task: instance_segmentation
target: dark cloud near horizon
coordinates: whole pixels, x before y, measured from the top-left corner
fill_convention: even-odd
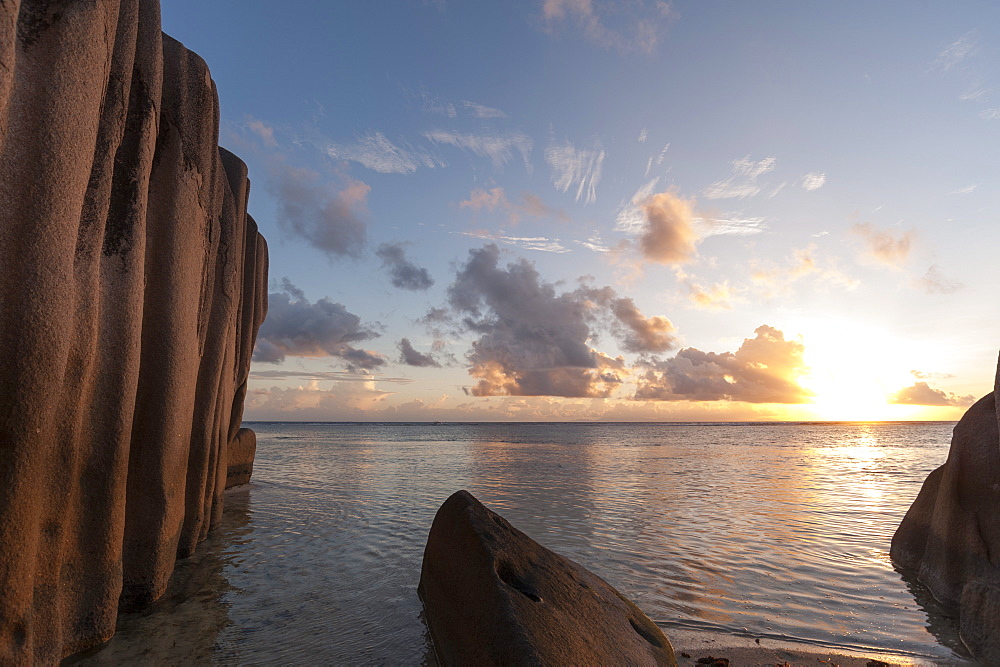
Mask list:
[[[280,291],[268,294],[268,315],[260,329],[252,361],[263,363],[282,363],[287,356],[308,357],[338,357],[345,361],[349,370],[370,370],[386,364],[386,360],[375,353],[354,347],[350,344],[379,337],[379,333],[370,327],[362,325],[360,317],[348,311],[344,305],[323,298],[311,304],[302,291],[283,278]]]
[[[302,238],[331,257],[359,257],[367,242],[367,226],[364,218],[367,214],[366,201],[370,188],[366,183],[343,176],[341,183],[324,182],[320,174],[310,169],[292,166],[276,158],[271,167],[266,188],[278,201],[278,223],[292,234]]]
[[[382,243],[375,252],[382,262],[382,266],[389,272],[391,284],[398,288],[413,291],[425,291],[435,283],[426,269],[416,266],[406,256],[401,243]]]
[[[785,340],[782,331],[763,324],[755,330],[755,338],[745,340],[735,353],[704,352],[695,348],[683,348],[674,357],[664,360],[654,359],[645,363],[647,370],[639,376],[635,399],[661,401],[736,401],[752,403],[776,403],[787,404],[804,403],[813,393],[798,384],[798,378],[807,370],[803,360],[804,344],[793,340]]]
[[[439,367],[442,365],[430,354],[425,354],[420,352],[413,348],[409,339],[404,337],[399,341],[398,346],[401,352],[399,362],[408,365],[418,367]]]
[[[613,358],[591,347],[590,342],[598,336],[600,325],[605,324],[628,351],[659,352],[673,347],[672,326],[667,318],[643,316],[631,299],[619,297],[612,288],[583,287],[570,292],[558,292],[553,284],[544,281],[531,262],[521,258],[501,267],[499,247],[491,244],[470,252],[467,262],[458,268],[454,281],[448,289],[448,309],[435,309],[427,321],[452,321],[462,330],[479,334],[467,356],[471,366],[468,372],[479,382],[467,392],[477,396],[507,395],[526,396],[606,397],[621,384],[626,371],[623,357]]]
[[[960,396],[930,387],[927,382],[917,381],[912,386],[901,389],[889,399],[889,403],[928,406],[939,406],[966,407],[972,405],[976,399],[973,395]]]

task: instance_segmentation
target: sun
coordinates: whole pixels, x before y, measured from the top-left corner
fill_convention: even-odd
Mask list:
[[[897,338],[882,330],[854,322],[832,319],[803,322],[789,330],[800,331],[805,348],[803,358],[810,371],[799,380],[801,385],[814,393],[813,402],[806,408],[817,420],[849,421],[915,420],[940,418],[940,409],[931,409],[924,406],[891,404],[889,397],[915,381],[911,371],[916,366],[927,365],[929,352],[925,347]]]

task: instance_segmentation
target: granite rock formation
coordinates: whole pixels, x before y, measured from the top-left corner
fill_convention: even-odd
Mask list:
[[[1000,371],[999,367],[995,390],[974,404],[955,427],[948,458],[945,464],[930,473],[892,539],[891,556],[900,567],[914,575],[937,599],[959,610],[961,637],[976,658],[985,664],[1000,664],[1000,428],[1000,400]]]
[[[221,515],[229,443],[246,441],[239,433],[251,351],[266,310],[267,248],[246,210],[249,183],[243,162],[218,147],[219,102],[207,67],[201,59],[161,32],[157,0],[6,0],[0,3],[0,663],[51,662],[110,638],[118,610],[139,607],[161,596],[177,557],[189,554]]]
[[[457,491],[440,507],[433,522],[425,549],[419,590],[437,658],[445,665],[582,664],[677,665],[672,648],[660,629],[636,606],[605,581],[578,564],[538,544],[465,491]]]
[[[256,445],[256,436],[253,430],[240,427],[234,439],[230,441],[228,448],[228,465],[225,489],[231,488],[249,483],[252,474]]]

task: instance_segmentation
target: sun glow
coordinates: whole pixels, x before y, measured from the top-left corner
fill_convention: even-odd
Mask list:
[[[883,331],[844,321],[824,320],[805,323],[789,330],[801,331],[805,346],[804,359],[811,371],[801,379],[801,384],[816,395],[809,407],[817,420],[868,421],[954,418],[950,407],[943,416],[944,409],[923,406],[891,404],[888,397],[913,383],[914,359],[926,364],[933,352],[910,342],[894,338]]]

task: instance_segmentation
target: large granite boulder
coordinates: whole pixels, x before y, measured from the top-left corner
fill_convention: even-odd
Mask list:
[[[245,428],[239,428],[235,438],[228,444],[228,461],[227,476],[225,489],[231,488],[249,483],[252,473],[256,447],[256,436],[253,430]]]
[[[977,659],[988,664],[1000,664],[1000,436],[997,394],[1000,389],[999,373],[997,388],[970,408],[955,427],[949,455],[945,464],[931,472],[893,537],[890,552],[895,562],[929,588],[934,597],[959,609],[961,637]]]
[[[266,310],[267,248],[246,208],[249,184],[243,162],[218,148],[218,100],[205,62],[161,32],[157,0],[7,0],[0,3],[0,597],[0,663],[51,662],[105,640],[113,633],[118,609],[139,607],[161,596],[178,555],[188,555],[221,515],[229,445],[239,431],[252,345]]]
[[[446,665],[581,664],[677,665],[672,647],[658,627],[636,606],[605,581],[578,564],[538,544],[465,491],[457,491],[440,507],[433,522],[425,548],[419,591],[437,657]]]

